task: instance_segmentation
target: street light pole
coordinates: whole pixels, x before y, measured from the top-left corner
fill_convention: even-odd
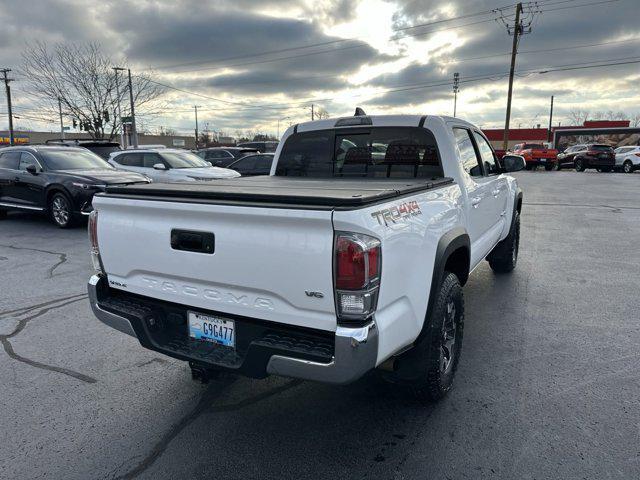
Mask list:
[[[60,125],[61,137],[63,141],[65,138],[65,130],[64,132],[63,118],[62,111],[61,100],[59,96],[58,99],[59,111]]]
[[[195,117],[195,145],[196,151],[198,148],[198,106],[196,105],[194,105]]]
[[[128,84],[130,97],[131,113],[131,119],[132,135],[133,145],[135,149],[138,149],[139,144],[138,143],[138,136],[137,134],[136,123],[134,105],[134,99],[133,95],[131,71],[132,70],[128,69]]]
[[[2,69],[1,71],[4,75],[4,81],[6,89],[7,104],[8,110],[8,116],[10,139],[10,145],[14,145],[14,138],[13,121],[12,110],[11,93],[9,84],[10,80],[7,75],[12,69]]]
[[[117,113],[118,117],[117,121],[121,122],[120,123],[120,142],[122,146],[126,148],[124,130],[124,125],[122,121],[121,106],[121,97],[119,87],[119,77],[118,72],[125,69],[118,67],[112,67],[115,73],[115,82],[117,98],[117,108],[118,112]]]
[[[457,72],[455,73],[454,74],[454,82],[453,86],[454,98],[454,106],[453,117],[456,117],[457,109],[457,95],[459,91],[459,73]]]

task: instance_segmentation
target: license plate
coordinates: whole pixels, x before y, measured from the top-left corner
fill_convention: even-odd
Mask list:
[[[545,162],[548,160],[546,158],[542,158],[540,159],[539,160],[539,161],[544,163]]]
[[[188,314],[188,325],[190,338],[214,343],[230,347],[235,349],[235,325],[233,320],[225,319],[190,311]]]

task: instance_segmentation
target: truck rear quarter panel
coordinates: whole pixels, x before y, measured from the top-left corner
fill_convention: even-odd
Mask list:
[[[379,330],[378,364],[409,345],[416,339],[424,324],[438,242],[445,233],[462,224],[463,216],[460,189],[456,184],[396,199],[391,201],[356,210],[334,211],[333,220],[334,230],[363,233],[380,239],[382,244],[382,273],[380,291],[375,319]]]

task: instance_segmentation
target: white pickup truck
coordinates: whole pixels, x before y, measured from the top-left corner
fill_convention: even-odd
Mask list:
[[[277,150],[270,175],[197,184],[115,187],[95,196],[89,227],[95,275],[89,280],[89,297],[94,314],[105,324],[137,338],[143,347],[189,362],[194,377],[204,380],[222,370],[259,378],[272,374],[332,383],[350,383],[376,368],[389,380],[407,388],[423,399],[439,399],[450,389],[461,353],[464,315],[462,289],[473,269],[485,258],[495,272],[510,272],[517,262],[522,194],[514,178],[504,174],[524,168],[523,157],[511,156],[498,160],[486,138],[476,126],[456,118],[429,116],[367,116],[358,111],[356,116],[298,124],[287,130]]]

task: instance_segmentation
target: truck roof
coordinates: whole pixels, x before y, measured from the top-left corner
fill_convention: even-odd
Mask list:
[[[454,122],[472,127],[475,127],[468,122],[456,117],[429,115],[367,115],[360,117],[339,117],[301,123],[289,128],[298,132],[302,132],[337,128],[347,128],[351,127],[360,128],[364,126],[382,127],[415,127],[424,125],[427,120],[440,120],[445,123],[450,122]],[[363,125],[359,124],[344,126],[346,125],[335,125],[340,121],[357,118],[366,118],[371,120],[370,125]]]
[[[307,179],[295,177],[257,176],[203,183],[153,184],[135,186],[107,187],[107,196],[159,201],[175,201],[189,203],[218,203],[270,207],[319,209],[358,208],[410,194],[443,186],[453,182],[452,178],[422,179],[344,179],[340,178],[320,179]]]

